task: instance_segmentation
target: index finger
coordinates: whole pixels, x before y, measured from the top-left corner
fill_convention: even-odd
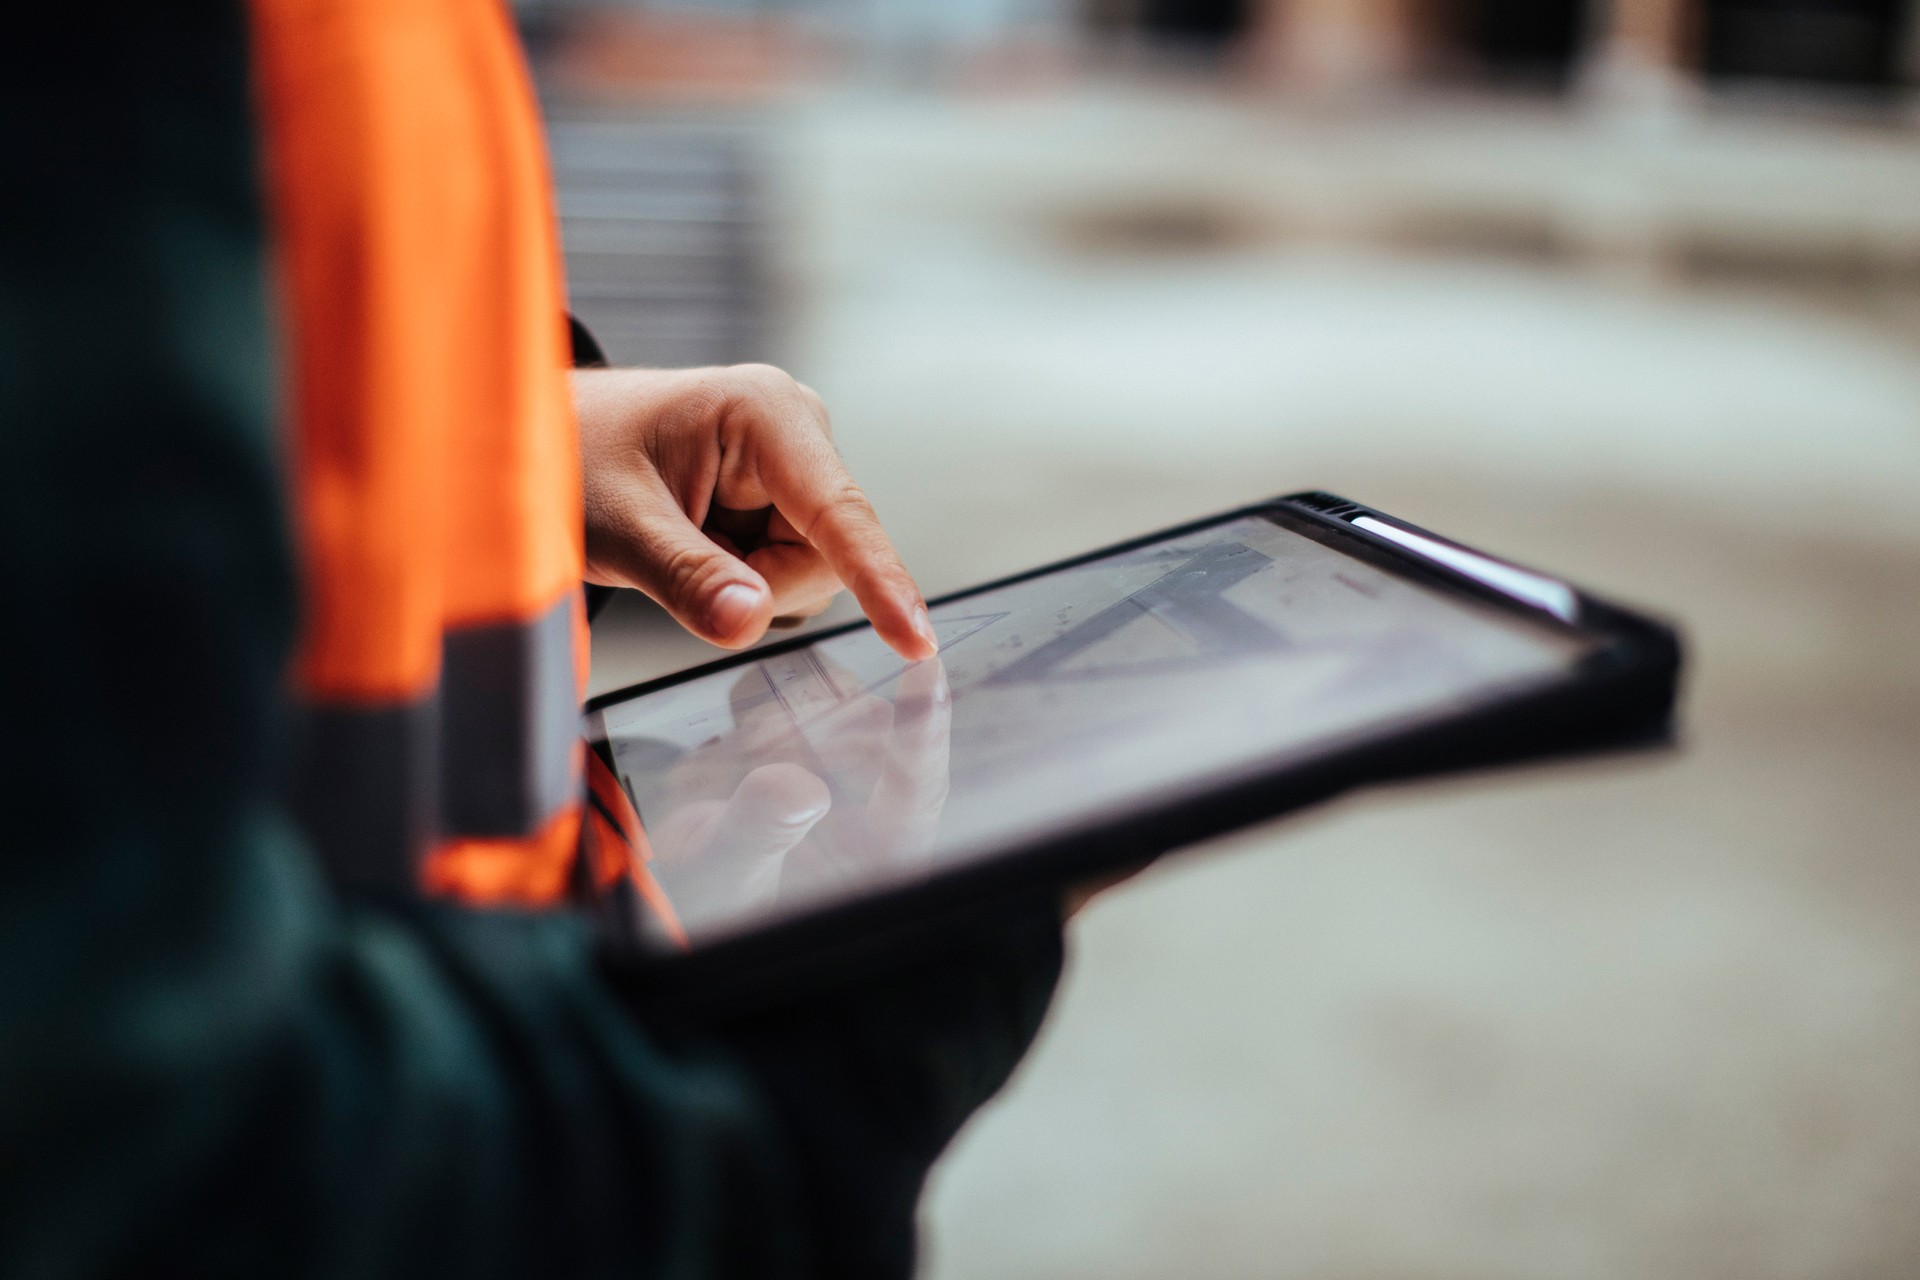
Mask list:
[[[761,479],[770,498],[801,538],[816,548],[856,599],[879,635],[902,657],[914,662],[933,656],[939,647],[920,593],[880,523],[877,514],[823,433],[802,427],[778,434],[779,444],[761,460]]]

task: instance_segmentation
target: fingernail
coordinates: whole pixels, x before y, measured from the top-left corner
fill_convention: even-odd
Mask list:
[[[804,802],[789,808],[783,816],[784,821],[789,825],[798,826],[816,821],[827,813],[830,807],[830,802],[823,799],[809,803]]]
[[[913,629],[918,636],[927,643],[936,652],[939,646],[938,638],[931,623],[927,607],[922,604],[916,607],[913,617]]]
[[[736,583],[721,589],[713,598],[708,608],[707,623],[713,634],[729,639],[744,630],[760,606],[761,594],[755,587]]]

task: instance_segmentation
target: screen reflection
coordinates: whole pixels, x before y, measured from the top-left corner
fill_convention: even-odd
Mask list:
[[[1322,744],[1454,711],[1472,699],[1557,674],[1586,648],[1580,637],[1416,583],[1263,519],[1246,517],[944,603],[932,610],[941,656],[908,666],[863,627],[614,702],[601,713],[617,769],[655,846],[655,872],[694,943],[849,896],[1151,806],[1160,797],[1237,769],[1270,768]]]

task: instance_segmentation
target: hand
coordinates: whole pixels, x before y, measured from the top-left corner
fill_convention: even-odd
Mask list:
[[[861,490],[850,477],[833,446],[826,408],[812,390],[768,365],[683,370],[576,370],[571,376],[581,442],[588,581],[643,590],[690,631],[716,645],[739,649],[760,640],[774,617],[817,613],[843,585],[849,588],[883,640],[910,662],[932,656],[938,647],[921,596]]]

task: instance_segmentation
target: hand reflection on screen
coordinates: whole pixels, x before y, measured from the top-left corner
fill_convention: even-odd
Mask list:
[[[661,880],[683,918],[691,922],[765,905],[785,896],[809,897],[836,884],[865,879],[873,869],[919,862],[932,847],[948,792],[951,699],[943,667],[937,658],[908,666],[898,680],[894,700],[861,691],[812,716],[799,728],[785,701],[768,696],[768,677],[756,666],[743,672],[732,688],[733,727],[676,762],[660,791],[662,809],[647,822]],[[837,689],[860,689],[856,677],[821,654],[823,673]]]

